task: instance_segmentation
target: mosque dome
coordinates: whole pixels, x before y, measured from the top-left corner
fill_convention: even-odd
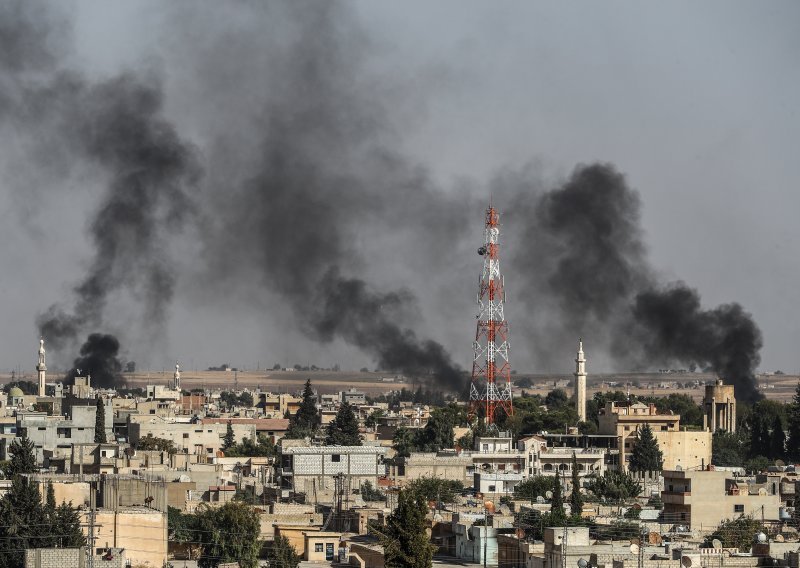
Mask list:
[[[23,397],[24,395],[23,391],[18,387],[12,387],[9,391],[9,396],[14,398],[19,397]]]

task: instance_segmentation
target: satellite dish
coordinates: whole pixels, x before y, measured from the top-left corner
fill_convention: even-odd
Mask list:
[[[682,471],[683,469],[681,465],[676,465],[675,468],[676,471]]]
[[[548,490],[547,492],[546,490],[545,497],[548,499],[552,499],[553,495],[553,492]]]
[[[493,513],[495,510],[495,506],[493,502],[489,500],[488,500],[484,502],[484,507],[488,513]]]
[[[762,543],[762,544],[767,542],[767,537],[763,532],[759,532],[756,536],[756,540],[758,543]]]
[[[545,501],[544,497],[540,496],[537,496],[536,498],[536,502],[539,504],[544,504],[545,502]]]
[[[582,558],[577,561],[578,568],[587,568],[587,567],[589,563],[584,559]]]
[[[630,552],[635,555],[638,555],[639,551],[639,545],[635,543],[632,543],[629,548],[630,548]]]
[[[692,557],[688,556],[682,556],[681,559],[681,565],[685,568],[691,568],[693,565],[693,561]]]
[[[785,540],[784,536],[782,534],[778,534],[774,536],[774,541],[779,543],[783,543]]]
[[[510,515],[511,512],[509,506],[505,504],[501,504],[500,509],[501,514],[504,515]]]
[[[712,542],[712,547],[716,549],[718,549],[722,548],[722,544],[720,540],[716,539],[713,539]]]

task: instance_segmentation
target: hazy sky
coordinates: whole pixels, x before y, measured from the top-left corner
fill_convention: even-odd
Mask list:
[[[796,178],[800,132],[800,5],[795,2],[482,2],[462,1],[353,3],[359,21],[372,43],[365,64],[387,78],[404,99],[391,114],[401,147],[443,188],[480,194],[497,170],[532,163],[553,180],[568,174],[578,162],[612,161],[641,194],[644,226],[652,263],[667,280],[682,279],[698,289],[708,306],[735,301],[751,312],[764,333],[761,370],[799,371],[800,320],[798,215],[800,199]],[[86,233],[95,194],[73,175],[64,194],[10,187],[26,160],[0,160],[3,322],[0,338],[0,369],[34,366],[37,344],[36,315],[69,292],[92,257]],[[199,369],[225,361],[244,367],[303,362],[354,368],[370,363],[370,358],[338,341],[318,347],[285,324],[286,311],[236,308],[227,298],[182,293],[191,288],[193,249],[187,244],[174,266],[180,273],[164,345],[146,354],[131,340],[125,355],[161,370],[176,359]],[[125,68],[152,67],[164,76],[167,112],[184,136],[206,150],[203,134],[214,116],[195,121],[187,101],[200,99],[204,93],[184,93],[186,54],[192,52],[193,34],[178,31],[181,21],[205,7],[194,2],[165,11],[161,2],[105,2],[97,0],[62,4],[74,19],[74,51],[67,56],[73,66],[101,79]],[[461,366],[469,365],[474,326],[474,292],[481,260],[471,252],[454,288],[465,297],[450,297],[440,318],[434,301],[424,300],[420,330],[442,342]],[[574,345],[564,345],[563,365],[541,366],[524,349],[527,338],[513,335],[512,347],[519,349],[521,371],[571,371]],[[450,276],[437,274],[437,258],[428,259],[427,272],[409,279],[448,286]],[[231,16],[217,24],[233,33],[242,24],[231,4]],[[514,281],[508,281],[508,317],[514,334]],[[481,239],[482,211],[477,210],[473,231],[476,248]],[[590,373],[609,362],[592,364],[591,339],[586,338]],[[409,219],[409,231],[426,231]],[[424,297],[424,285],[413,290]]]

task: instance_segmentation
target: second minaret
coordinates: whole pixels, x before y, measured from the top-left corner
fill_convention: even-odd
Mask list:
[[[586,361],[584,355],[582,344],[582,340],[579,340],[579,345],[575,361],[576,365],[574,376],[575,380],[575,396],[578,415],[581,422],[586,422],[586,384],[587,378],[585,366]]]

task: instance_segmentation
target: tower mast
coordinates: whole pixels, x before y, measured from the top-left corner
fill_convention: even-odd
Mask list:
[[[501,409],[508,415],[513,415],[509,358],[508,325],[504,315],[505,295],[503,277],[500,272],[499,255],[499,215],[494,207],[490,206],[486,212],[485,220],[484,243],[477,252],[484,258],[477,299],[478,308],[476,336],[473,346],[474,352],[471,389],[470,388],[471,410],[470,414],[477,415],[482,409],[487,425],[495,422],[497,410]]]

